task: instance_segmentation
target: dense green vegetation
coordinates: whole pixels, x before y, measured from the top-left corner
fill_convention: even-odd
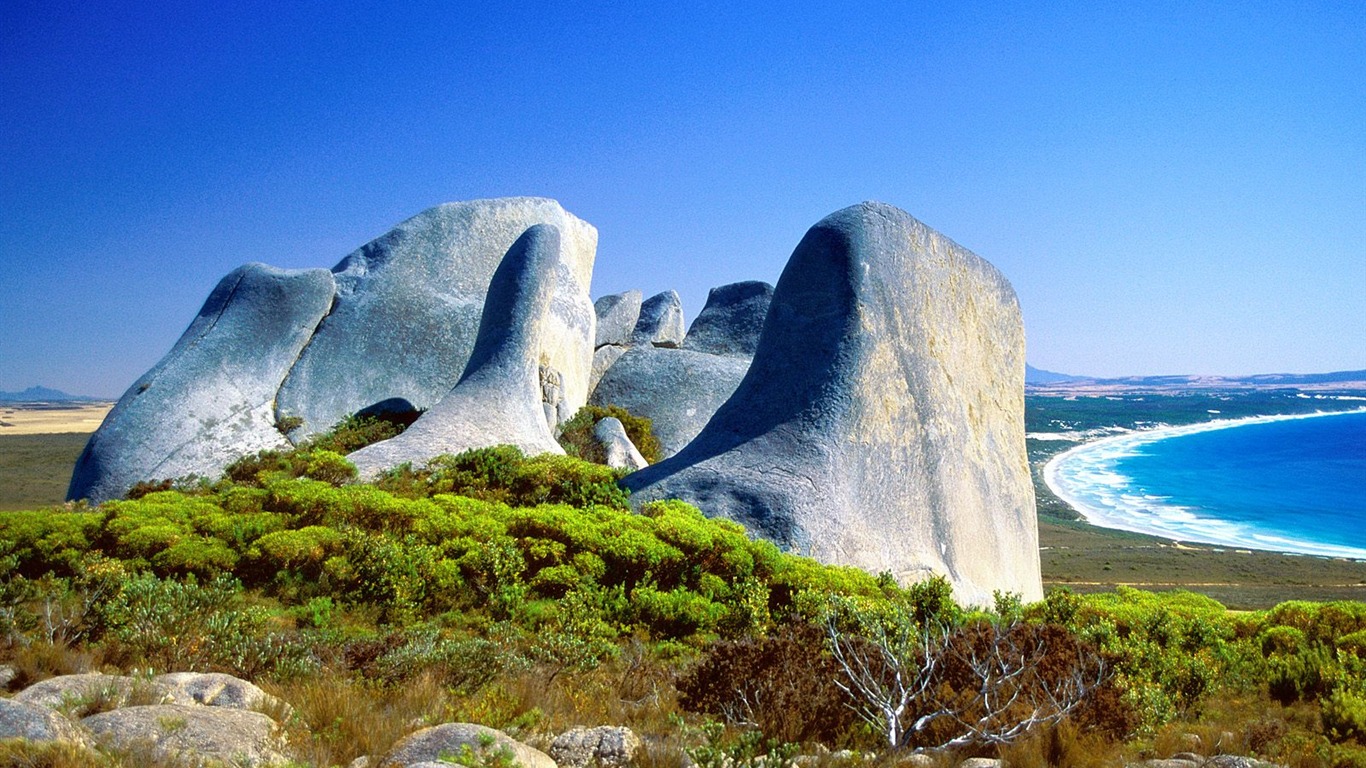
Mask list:
[[[1014,765],[1098,765],[1189,750],[1254,754],[1295,766],[1366,765],[1366,604],[1288,602],[1266,611],[1234,613],[1208,597],[1185,592],[1157,594],[1124,588],[1089,596],[1058,589],[1033,606],[1001,594],[993,606],[957,606],[940,579],[902,589],[892,579],[789,555],[681,502],[655,502],[631,513],[613,470],[572,457],[525,457],[508,446],[478,450],[391,472],[373,484],[359,484],[344,456],[374,425],[354,424],[291,452],[259,454],[237,463],[218,481],[153,484],[113,503],[0,513],[0,662],[16,669],[11,691],[50,675],[91,669],[220,670],[257,680],[296,706],[296,756],[307,764],[344,765],[357,755],[379,753],[416,723],[466,719],[528,735],[588,723],[626,724],[649,738],[658,760],[687,749],[704,765],[795,753],[799,744],[874,751],[893,759],[897,751],[953,744],[956,755],[1003,755]],[[986,649],[1029,670],[1011,690],[1039,702],[1063,690],[1073,672],[1090,676],[1068,711],[1000,744],[971,736],[958,723],[982,713],[970,660]],[[887,724],[862,716],[834,649],[870,660],[872,679],[887,678],[879,658],[896,658],[914,674],[932,654],[938,669],[889,747]],[[914,721],[933,706],[952,713],[916,730]],[[1006,726],[1025,715],[1008,708],[990,714]]]

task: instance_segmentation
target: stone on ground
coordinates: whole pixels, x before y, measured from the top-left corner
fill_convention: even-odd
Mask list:
[[[712,354],[752,358],[758,343],[758,339],[772,299],[774,287],[762,281],[746,281],[720,286],[710,290],[707,302],[688,330],[681,346],[685,349]]]
[[[641,749],[641,740],[628,727],[602,726],[593,728],[576,728],[562,734],[554,740],[549,750],[549,756],[562,768],[616,768],[633,764],[636,753]]]
[[[276,708],[284,706],[280,701],[254,684],[231,675],[220,673],[177,672],[159,675],[152,679],[153,684],[165,689],[169,697],[169,703],[188,704],[260,711],[265,708]]]
[[[510,247],[532,226],[548,223],[560,229],[564,254],[554,276],[554,294],[539,356],[563,378],[563,410],[572,415],[587,400],[589,372],[595,340],[595,315],[589,292],[598,232],[550,199],[521,197],[447,203],[422,212],[348,256],[334,268],[339,292],[334,306],[285,382],[278,399],[278,414],[302,418],[304,425],[290,435],[294,440],[326,430],[344,418],[384,400],[403,399],[419,410],[431,408],[450,391],[466,367],[476,342],[485,297],[492,277]]]
[[[642,303],[639,314],[639,318],[627,345],[634,346],[651,345],[659,347],[676,348],[683,342],[685,333],[681,300],[676,291],[670,290],[652,297]]]
[[[641,291],[632,289],[625,292],[601,297],[594,304],[597,323],[595,347],[609,345],[626,346],[640,318],[642,302]]]
[[[124,708],[84,718],[81,723],[93,733],[98,741],[120,750],[149,750],[156,759],[198,761],[210,760],[238,767],[280,765],[289,762],[282,752],[284,747],[275,722],[265,715],[257,712],[228,708],[179,705],[151,705]]]
[[[904,584],[942,573],[952,583],[956,598],[968,604],[990,604],[994,590],[1016,592],[1028,602],[1042,597],[1033,491],[1025,449],[1023,413],[1024,333],[1018,302],[1008,282],[990,264],[894,207],[866,202],[837,212],[813,226],[797,247],[778,282],[752,364],[734,393],[683,451],[624,479],[635,504],[663,498],[682,498],[710,515],[729,518],[788,549],[826,562],[890,572]],[[606,375],[598,392],[629,358],[627,354]]]
[[[504,444],[515,445],[528,455],[563,452],[551,431],[543,405],[544,373],[541,358],[551,322],[547,311],[553,303],[562,243],[559,230],[551,225],[537,225],[528,229],[513,245],[491,280],[475,346],[464,374],[447,395],[398,436],[363,448],[347,457],[355,464],[362,478],[372,478],[387,469],[409,462],[419,465],[439,455]]]
[[[80,743],[83,738],[77,726],[64,716],[50,708],[36,704],[0,698],[0,741],[8,739],[22,739],[38,742],[62,741]]]
[[[659,441],[661,459],[677,453],[698,435],[718,408],[729,398],[744,377],[749,365],[748,359],[708,354],[684,349],[661,348],[646,345],[630,349],[608,369],[594,390],[591,403],[598,406],[618,405],[634,415],[651,419],[653,431]]]
[[[544,753],[513,739],[503,732],[481,725],[462,723],[448,723],[419,730],[400,740],[378,764],[379,768],[399,768],[427,762],[436,762],[445,756],[460,756],[466,746],[476,758],[492,756],[506,749],[520,768],[557,768],[555,761]]]
[[[646,467],[648,463],[628,436],[621,421],[614,417],[605,417],[596,423],[593,434],[594,438],[603,449],[606,457],[606,464],[615,469],[625,468],[633,471]]]
[[[169,700],[171,687],[161,682],[128,676],[97,673],[83,673],[58,676],[34,683],[13,697],[13,701],[69,712],[81,712],[92,706],[104,709],[140,704],[163,703]]]
[[[162,360],[133,384],[94,433],[78,461],[68,491],[68,499],[89,498],[93,503],[121,497],[137,482],[197,475],[216,479],[228,464],[247,453],[290,446],[276,427],[275,394],[333,300],[335,285],[328,270],[282,270],[253,262],[233,271],[217,285],[190,326]]]

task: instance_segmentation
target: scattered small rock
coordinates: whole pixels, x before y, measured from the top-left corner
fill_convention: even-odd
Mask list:
[[[41,742],[62,741],[81,742],[82,738],[76,725],[62,715],[50,708],[34,704],[0,698],[0,740],[17,738]]]
[[[648,462],[629,438],[621,421],[613,417],[607,417],[598,421],[594,428],[594,438],[604,450],[607,465],[615,469],[625,468],[634,471],[648,466]]]
[[[119,749],[148,749],[160,759],[189,758],[193,760],[209,759],[238,766],[267,766],[288,763],[282,752],[283,746],[277,734],[277,724],[267,716],[257,712],[199,705],[151,705],[129,707],[84,718],[81,722],[101,741]]]
[[[6,689],[13,680],[17,674],[16,670],[11,666],[7,665],[0,665],[0,689]]]
[[[513,739],[501,731],[477,724],[459,723],[449,723],[423,729],[411,734],[398,742],[386,757],[378,764],[380,768],[410,768],[416,764],[446,759],[460,754],[466,746],[477,754],[488,753],[506,748],[521,768],[557,768],[555,761],[542,752]]]
[[[80,715],[125,707],[135,704],[154,704],[169,701],[170,688],[154,681],[125,676],[96,673],[57,676],[33,684],[14,696],[12,700]]]
[[[628,728],[622,727],[602,726],[594,728],[575,728],[557,737],[549,748],[549,756],[562,768],[615,768],[632,764],[636,754],[641,748],[641,740]]]
[[[959,763],[959,768],[1003,768],[1004,762],[998,759],[978,757],[969,758]]]

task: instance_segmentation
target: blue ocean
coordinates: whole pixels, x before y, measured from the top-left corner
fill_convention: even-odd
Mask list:
[[[1253,419],[1130,433],[1087,444],[1053,459],[1044,472],[1052,489],[1096,524],[1179,539],[1238,547],[1366,559],[1366,412],[1318,416]]]

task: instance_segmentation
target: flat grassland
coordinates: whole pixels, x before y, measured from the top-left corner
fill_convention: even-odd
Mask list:
[[[75,463],[90,435],[99,425],[112,407],[113,403],[8,403],[0,404],[0,511],[37,508],[63,503]]]

